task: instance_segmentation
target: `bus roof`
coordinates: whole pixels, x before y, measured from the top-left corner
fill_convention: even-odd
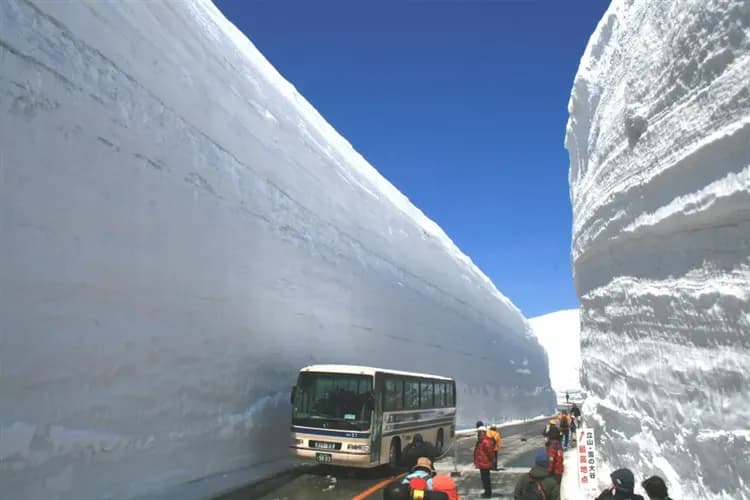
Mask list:
[[[354,365],[331,364],[308,365],[300,370],[302,372],[314,372],[337,373],[342,373],[368,375],[373,375],[377,372],[399,375],[408,376],[430,378],[450,381],[454,380],[448,377],[429,374],[402,371],[378,368],[366,366]]]

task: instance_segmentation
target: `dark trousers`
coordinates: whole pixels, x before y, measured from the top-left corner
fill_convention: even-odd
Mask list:
[[[482,483],[484,490],[484,494],[489,497],[492,493],[490,477],[490,469],[480,469],[480,475]]]
[[[498,451],[495,451],[493,457],[493,468],[494,470],[498,470]]]
[[[564,448],[567,448],[569,443],[570,431],[569,429],[564,429],[566,430],[562,430],[562,444]]]

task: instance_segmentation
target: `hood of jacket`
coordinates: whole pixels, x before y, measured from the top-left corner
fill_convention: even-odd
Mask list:
[[[541,481],[546,478],[551,476],[551,473],[545,468],[536,465],[530,470],[529,474],[533,479]]]

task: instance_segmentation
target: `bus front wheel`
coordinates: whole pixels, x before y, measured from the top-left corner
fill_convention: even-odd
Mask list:
[[[399,468],[401,460],[401,447],[399,438],[396,437],[391,441],[389,453],[389,465],[392,470],[395,470]]]

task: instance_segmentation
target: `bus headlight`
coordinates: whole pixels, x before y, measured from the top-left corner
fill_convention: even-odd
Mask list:
[[[347,447],[348,450],[354,450],[359,451],[368,452],[371,450],[370,449],[369,445],[365,444],[348,444]]]

